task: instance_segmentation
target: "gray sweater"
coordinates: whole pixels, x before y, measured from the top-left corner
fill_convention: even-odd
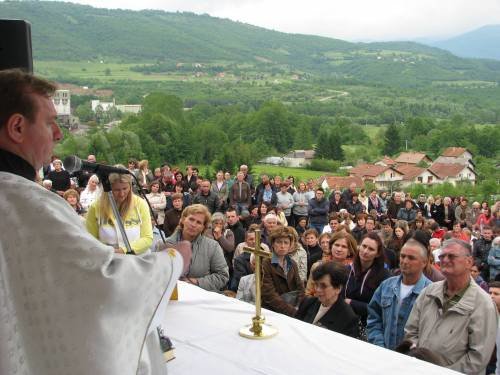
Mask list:
[[[284,195],[281,191],[276,193],[277,199],[277,207],[278,207],[282,208],[283,212],[284,212],[285,216],[290,216],[291,212],[294,202],[293,198],[291,194],[287,192]]]
[[[221,247],[216,241],[201,234],[196,239],[192,241],[192,257],[187,277],[197,278],[199,286],[205,290],[218,292],[224,288],[228,282],[229,278],[229,270]],[[167,238],[167,242],[174,243],[181,241],[180,231],[176,230],[171,236]]]

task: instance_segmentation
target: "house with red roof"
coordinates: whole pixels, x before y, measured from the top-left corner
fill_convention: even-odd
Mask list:
[[[428,185],[438,183],[440,183],[440,177],[431,171],[427,168],[418,167],[418,166],[410,164],[405,165],[400,165],[396,168],[403,174],[402,188],[408,186],[412,184],[424,184]]]
[[[350,183],[355,183],[358,188],[363,188],[365,184],[361,178],[357,176],[321,176],[317,181],[317,185],[321,186],[323,189],[327,189],[330,191],[339,190],[341,191],[348,188],[352,184]]]
[[[394,184],[399,183],[403,180],[403,174],[399,170],[392,166],[386,166],[364,163],[366,164],[361,164],[349,170],[349,176],[353,177],[357,177],[361,178],[365,182],[370,182],[374,184],[377,189],[390,189]]]
[[[471,169],[475,169],[475,165],[472,160],[473,155],[472,152],[465,148],[461,147],[449,147],[444,150],[441,154],[435,161],[436,163],[455,164],[460,164],[469,166]]]
[[[476,172],[468,165],[461,164],[457,163],[453,164],[449,163],[443,163],[435,162],[427,169],[438,177],[443,182],[448,182],[454,185],[458,182],[464,181],[468,181],[474,185],[477,177]]]
[[[403,152],[394,160],[397,165],[406,164],[411,164],[415,165],[424,162],[429,164],[432,163],[432,160],[427,154],[419,152]]]

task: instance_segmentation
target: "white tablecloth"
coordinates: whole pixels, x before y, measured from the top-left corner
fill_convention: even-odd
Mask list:
[[[187,374],[191,375],[200,374],[267,374],[300,375],[341,374],[352,375],[361,374],[394,375],[409,374],[457,374],[455,372],[409,357],[279,314],[262,309],[267,322],[280,329],[278,335],[268,340],[251,340],[240,337],[238,333],[240,328],[250,323],[255,310],[254,306],[219,294],[208,292],[187,283],[179,282],[179,300],[170,302],[162,325],[174,344],[176,359],[168,363],[168,375]]]

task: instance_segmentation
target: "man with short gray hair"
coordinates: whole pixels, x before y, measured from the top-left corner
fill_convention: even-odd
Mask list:
[[[415,346],[428,349],[439,356],[444,366],[453,370],[468,374],[483,374],[494,348],[497,328],[497,310],[489,295],[472,280],[470,273],[473,264],[473,258],[471,254],[471,246],[466,242],[456,239],[451,239],[444,242],[439,257],[441,264],[441,271],[446,279],[430,285],[420,293],[412,310],[405,328],[405,339],[410,340]]]
[[[404,328],[414,304],[421,291],[432,282],[422,274],[428,259],[426,247],[421,243],[413,239],[409,239],[403,246],[400,253],[400,263],[401,275],[392,277],[383,281],[375,292],[368,306],[367,332],[368,342],[393,350],[402,342],[404,335]]]

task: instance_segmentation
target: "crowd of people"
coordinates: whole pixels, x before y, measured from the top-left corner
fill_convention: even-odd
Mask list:
[[[161,373],[160,336],[151,322],[170,281],[181,275],[183,280],[204,289],[251,302],[255,300],[255,261],[243,248],[256,246],[257,234],[261,232],[261,248],[270,254],[262,263],[262,303],[267,308],[337,332],[468,374],[495,373],[495,339],[500,349],[497,318],[500,305],[500,268],[499,203],[473,202],[470,206],[466,197],[413,197],[402,192],[367,192],[354,185],[325,197],[325,191],[310,181],[296,183],[292,177],[262,176],[256,182],[243,164],[233,179],[229,172],[218,172],[214,180],[201,177],[198,170],[189,165],[184,173],[167,165],[151,170],[147,161],[128,160],[129,174],[109,174],[110,193],[102,194],[98,178],[84,171],[71,176],[58,158],[52,157],[54,145],[63,138],[51,99],[56,85],[18,70],[0,71],[0,163],[0,223],[5,230],[0,238],[0,337],[0,372],[53,374],[76,373],[108,374],[137,373]],[[172,244],[190,245],[192,254],[183,271],[178,254],[159,250],[162,235]],[[96,163],[96,158],[90,154],[86,161]],[[117,228],[119,215],[124,228]]]
[[[166,164],[151,172],[147,160],[128,160],[129,175],[110,175],[113,196],[120,209],[133,254],[154,250],[162,235],[171,243],[187,241],[192,244],[193,260],[184,280],[207,290],[222,293],[251,303],[255,302],[255,258],[241,249],[255,246],[256,229],[261,231],[262,248],[270,252],[271,258],[263,260],[262,302],[264,307],[389,349],[415,353],[426,353],[429,361],[466,373],[494,372],[496,367],[494,349],[497,327],[497,311],[500,307],[500,235],[500,202],[495,202],[491,208],[487,201],[469,203],[467,197],[412,196],[403,192],[368,191],[353,184],[342,191],[336,189],[329,194],[311,180],[296,183],[292,176],[287,177],[262,175],[256,182],[245,164],[241,166],[234,177],[228,172],[219,171],[213,179],[201,177],[197,168],[189,165],[184,172]],[[63,196],[84,220],[90,233],[119,252],[127,253],[109,209],[108,195],[99,196],[98,177],[84,172],[63,176],[60,161],[55,158],[47,174],[47,180],[55,174],[60,177],[53,191]],[[148,198],[151,210],[137,194]],[[95,156],[89,155],[87,162],[95,162]],[[63,182],[69,189],[60,191]],[[45,180],[44,186],[52,185]]]

